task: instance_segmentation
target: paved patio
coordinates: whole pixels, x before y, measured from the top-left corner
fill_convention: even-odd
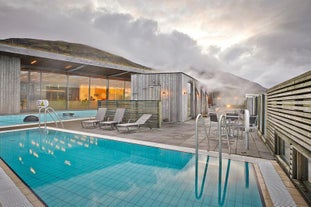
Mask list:
[[[146,127],[142,127],[138,130],[127,132],[119,132],[108,127],[104,129],[96,128],[86,129],[82,127],[80,121],[64,122],[64,128],[72,130],[92,133],[104,135],[115,136],[122,138],[152,142],[183,147],[195,148],[195,120],[190,120],[185,122],[169,123],[163,123],[162,127],[150,129]],[[273,160],[274,158],[273,154],[259,137],[256,131],[250,132],[249,141],[249,149],[245,150],[244,137],[241,133],[239,138],[234,137],[230,138],[231,154],[235,154],[252,157]],[[212,126],[210,135],[209,136],[209,148],[208,146],[208,142],[204,135],[205,135],[204,129],[200,123],[198,128],[199,148],[203,150],[218,151],[217,125]],[[229,153],[228,145],[225,137],[223,137],[222,148],[224,153]],[[205,126],[209,126],[209,121],[206,117],[205,122]]]
[[[108,127],[104,129],[97,128],[93,129],[86,129],[81,127],[81,121],[76,121],[64,122],[64,129],[97,134],[104,136],[111,136],[138,141],[152,142],[152,143],[168,145],[180,147],[195,148],[195,120],[190,120],[185,122],[171,123],[163,123],[161,128],[150,129],[146,127],[142,127],[138,130],[122,133]],[[249,150],[245,149],[244,140],[244,136],[240,135],[238,139],[235,137],[230,138],[231,156],[239,157],[235,155],[240,155],[251,160],[262,160],[259,162],[271,162],[278,178],[279,176],[284,186],[284,190],[289,192],[297,206],[307,207],[308,205],[290,180],[274,159],[273,154],[258,135],[256,131],[250,132],[249,141]],[[199,140],[199,148],[202,150],[208,150],[214,152],[218,151],[217,127],[213,125],[209,138],[209,145],[204,135],[206,135],[201,124],[198,128]],[[266,176],[260,172],[260,165],[254,165],[263,197],[267,206],[274,206],[274,199],[283,199],[278,196],[271,197],[271,193],[269,190],[269,186],[273,188],[266,180],[271,177],[270,175]],[[22,182],[5,166],[0,166],[16,185],[24,194],[33,206],[43,206],[43,205],[38,198],[37,200],[35,195],[23,192],[29,188],[18,186]],[[222,142],[222,149],[223,153],[228,154],[229,152],[227,141],[224,139]],[[209,127],[209,120],[205,117],[205,125]],[[49,124],[51,127],[56,126],[53,124]],[[1,205],[1,198],[0,200],[0,207]]]

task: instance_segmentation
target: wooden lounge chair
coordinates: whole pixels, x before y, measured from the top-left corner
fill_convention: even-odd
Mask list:
[[[94,119],[92,119],[81,121],[81,124],[83,128],[96,128],[98,126],[99,122],[103,121],[106,115],[107,109],[108,108],[98,108],[97,113]]]
[[[115,126],[115,125],[121,123],[125,112],[125,108],[117,108],[113,119],[112,121],[102,121],[99,123],[99,127],[103,129],[104,126],[111,126],[112,130]]]
[[[116,127],[119,132],[120,132],[119,128],[126,128],[129,133],[131,127],[132,128],[138,129],[148,121],[152,115],[153,114],[143,114],[137,121],[133,123],[129,123],[117,124]]]

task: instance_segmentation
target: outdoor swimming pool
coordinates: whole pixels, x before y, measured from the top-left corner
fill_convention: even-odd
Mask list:
[[[28,124],[39,123],[37,122],[23,122],[24,118],[28,115],[31,115],[29,114],[19,114],[15,115],[0,115],[0,127],[3,126],[12,126],[24,124]],[[74,119],[91,117],[96,115],[96,110],[83,110],[79,111],[56,111],[59,117],[63,120]],[[63,113],[74,113],[73,116],[63,116]],[[52,121],[52,119],[48,114],[47,117],[47,122]],[[38,112],[37,114],[30,114],[33,115],[38,116]],[[41,119],[43,119],[43,114],[42,117]]]
[[[49,206],[231,206],[263,206],[257,184],[254,168],[250,163],[223,159],[221,169],[218,164],[218,158],[202,155],[196,160],[194,154],[147,146],[76,134],[63,131],[35,129],[0,132],[0,156],[39,197]]]

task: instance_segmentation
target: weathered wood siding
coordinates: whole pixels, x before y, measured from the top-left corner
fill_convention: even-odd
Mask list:
[[[21,65],[20,60],[19,58],[3,56],[0,55],[0,114],[10,114],[19,113],[20,111],[20,71]]]
[[[196,81],[192,78],[188,76],[184,75],[182,77],[182,91],[180,92],[181,94],[181,115],[182,113],[181,121],[185,121],[195,117],[195,99],[194,101],[195,91]],[[189,101],[192,103],[188,103],[188,91],[187,86],[188,88],[188,83],[191,83],[193,87],[191,92],[193,95],[191,100]],[[192,107],[191,112],[189,117],[188,115],[188,105],[191,105]]]
[[[188,120],[194,117],[198,113],[202,111],[208,107],[202,105],[207,103],[207,101],[203,101],[201,95],[196,96],[196,89],[204,94],[207,92],[197,88],[198,83],[195,79],[181,72],[174,73],[164,73],[142,74],[135,74],[131,76],[131,80],[132,100],[161,100],[162,110],[161,116],[162,120],[171,122],[184,121]],[[190,117],[187,113],[188,107],[188,96],[187,91],[188,83],[190,83],[193,85],[191,93],[193,94],[192,99],[190,100],[192,109],[191,110],[192,112]]]
[[[305,156],[310,158],[311,146],[311,71],[306,73],[278,85],[272,88],[267,91],[267,104],[266,111],[267,115],[266,126],[266,141],[274,151],[275,150],[276,142],[276,137],[286,140],[292,147],[296,149]]]
[[[132,97],[133,100],[161,100],[162,108],[162,120],[173,121],[180,121],[181,117],[180,111],[181,107],[181,98],[180,100],[181,94],[181,73],[164,73],[159,74],[155,73],[156,74],[138,74],[132,75],[131,81]]]

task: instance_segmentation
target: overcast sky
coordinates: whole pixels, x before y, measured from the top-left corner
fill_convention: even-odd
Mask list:
[[[20,38],[34,38],[52,40],[61,40],[89,45],[124,57],[138,63],[160,70],[168,70],[187,71],[191,68],[198,71],[212,71],[223,70],[258,83],[268,88],[311,69],[311,0],[305,0],[173,0],[41,0],[0,0],[0,39],[15,37]]]

